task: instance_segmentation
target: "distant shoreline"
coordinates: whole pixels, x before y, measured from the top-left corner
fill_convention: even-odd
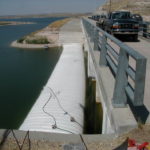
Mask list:
[[[10,21],[0,21],[0,26],[13,25],[17,25],[30,24],[35,24],[35,22],[24,22]]]
[[[79,17],[87,15],[91,15],[93,13],[89,12],[86,12],[88,13],[59,13],[47,14],[43,14],[31,15],[33,14],[29,15],[12,15],[0,16],[0,19],[16,19],[19,18],[17,19],[22,18],[39,18],[54,17]]]

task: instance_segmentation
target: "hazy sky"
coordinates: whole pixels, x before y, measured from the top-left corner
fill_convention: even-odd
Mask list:
[[[106,0],[0,0],[0,16],[3,15],[10,15],[29,14],[36,14],[47,13],[66,12],[88,12],[93,11]]]

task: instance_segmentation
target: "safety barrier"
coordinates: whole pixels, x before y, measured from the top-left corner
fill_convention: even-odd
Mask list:
[[[97,67],[103,66],[108,66],[114,76],[115,80],[115,85],[113,94],[112,103],[114,107],[125,107],[127,103],[127,99],[130,99],[134,106],[139,106],[143,105],[144,93],[145,82],[146,68],[146,58],[128,46],[106,32],[99,28],[88,19],[87,18],[83,18],[82,20],[83,24],[86,34],[88,40],[88,44],[90,48],[90,54],[93,60],[96,59],[94,55],[94,51],[96,50],[100,50],[100,55],[99,66],[95,66],[95,69],[100,69]],[[112,47],[112,43],[118,46],[117,47],[117,48]],[[92,46],[92,43],[94,43],[94,46]]]
[[[150,40],[150,22],[146,22],[142,23],[142,24],[139,30],[139,35],[144,36],[142,37],[149,38]]]

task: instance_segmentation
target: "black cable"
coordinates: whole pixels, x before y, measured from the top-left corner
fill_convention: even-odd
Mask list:
[[[68,130],[57,127],[57,129],[67,132],[71,133],[72,134],[76,134]]]
[[[65,129],[60,128],[57,126],[56,118],[52,115],[46,111],[45,111],[45,108],[46,106],[50,101],[52,97],[52,94],[55,96],[56,99],[57,99],[57,103],[59,101],[58,98],[56,97],[56,95],[50,87],[48,87],[50,89],[51,92],[50,95],[48,99],[42,108],[43,112],[49,116],[52,117],[55,123],[52,126],[53,129],[59,129],[59,130],[65,131],[74,134],[73,132],[70,131]],[[61,109],[63,109],[63,111],[64,111],[63,107],[60,105],[59,106],[61,107]],[[53,93],[51,94],[51,93]],[[60,104],[60,103],[59,103]],[[67,112],[66,113],[67,113]]]
[[[20,150],[22,150],[23,147],[26,139],[28,137],[29,146],[29,150],[31,149],[30,137],[29,136],[29,132],[28,130],[25,136],[22,144],[20,145],[18,140],[13,130],[11,130],[11,131],[16,142],[19,149]]]
[[[29,150],[31,150],[31,146],[29,134],[29,131],[27,131],[27,132],[24,139],[22,144],[20,145],[18,140],[13,130],[11,129],[9,129],[4,132],[2,141],[0,143],[0,150],[1,150],[4,143],[5,143],[8,136],[12,131],[12,134],[16,142],[19,149],[20,150],[22,150],[23,147],[26,139],[28,136]]]
[[[57,96],[53,90],[51,89],[53,88],[48,87],[56,99],[60,108],[65,112],[63,113],[68,113],[61,105],[59,100]]]
[[[29,146],[29,150],[31,150],[31,145],[30,134],[29,135],[30,132],[28,130],[28,140]]]
[[[28,134],[29,136],[29,132],[28,130],[23,141],[23,142],[21,146],[21,150],[22,150],[23,147],[26,139],[28,137],[29,138],[29,137]],[[28,138],[28,142],[30,142],[30,141]],[[30,143],[29,145],[29,150],[30,148]]]
[[[3,135],[2,139],[0,143],[0,150],[1,150],[3,146],[7,139],[7,138],[11,131],[12,130],[9,129],[5,130],[5,131]]]
[[[43,112],[49,116],[53,118],[54,122],[54,125],[52,126],[56,126],[56,121],[55,117],[46,111],[45,110],[46,105],[48,104],[52,97],[52,96],[51,92],[50,95],[48,99],[42,108]]]
[[[20,150],[21,150],[21,148],[18,140],[16,136],[15,135],[14,131],[12,130],[10,131],[12,132],[14,139],[15,137],[15,140],[19,149]]]
[[[80,135],[81,140],[84,145],[85,149],[88,150],[87,146],[81,134]]]
[[[59,106],[64,112],[64,114],[69,115],[72,122],[76,122],[82,129],[84,127],[77,121],[76,120],[74,117],[63,108],[57,96],[53,90],[51,89],[53,88],[48,87],[52,93],[55,97],[57,101]]]

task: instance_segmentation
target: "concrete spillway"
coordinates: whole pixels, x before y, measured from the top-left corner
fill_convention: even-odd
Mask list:
[[[79,134],[83,132],[83,128],[84,116],[83,108],[85,99],[85,78],[84,59],[83,52],[81,44],[63,44],[63,51],[57,64],[51,76],[46,85],[41,92],[41,93],[20,128],[20,130],[41,131],[59,133],[63,133],[67,134],[72,133]]]

